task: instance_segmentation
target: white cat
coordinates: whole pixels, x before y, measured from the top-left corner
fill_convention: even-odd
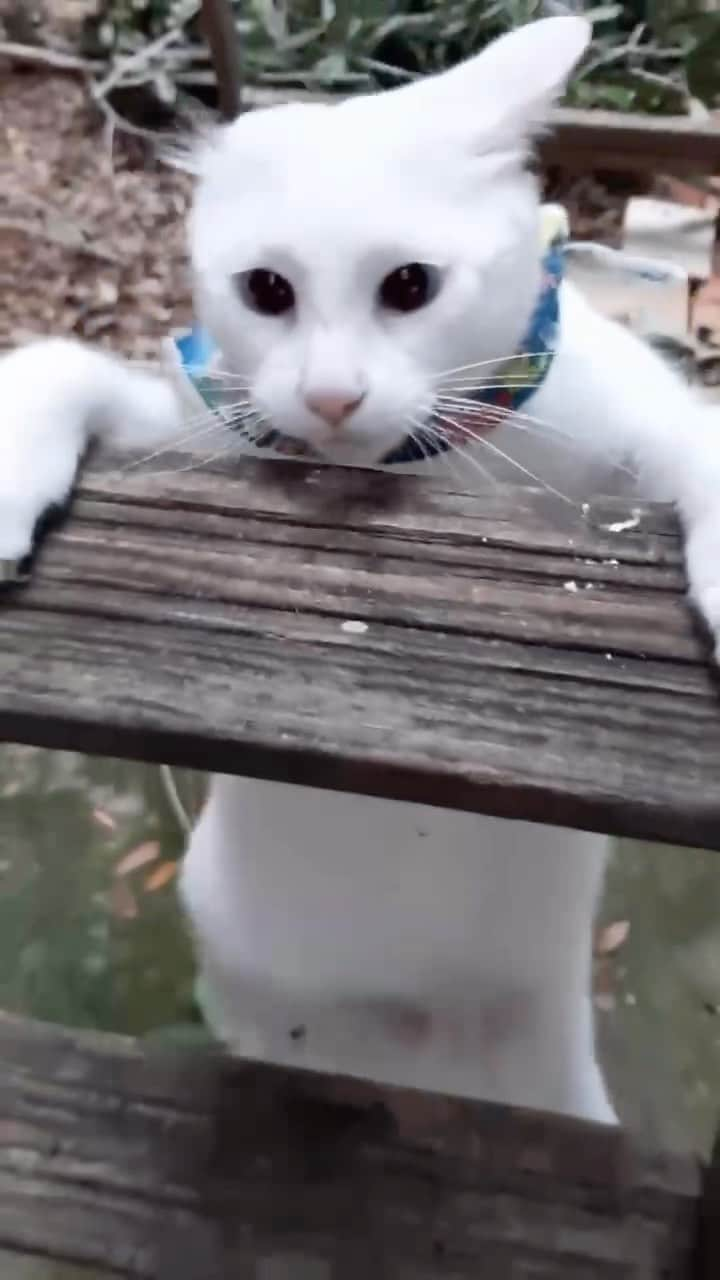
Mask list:
[[[295,105],[244,116],[210,141],[203,151],[191,235],[198,315],[219,351],[215,376],[256,432],[271,428],[309,443],[329,461],[364,465],[383,459],[425,423],[435,435],[473,417],[472,389],[491,382],[521,342],[541,289],[537,188],[525,165],[528,142],[586,45],[590,29],[580,18],[555,18],[524,27],[446,75],[337,106]],[[589,988],[591,925],[604,867],[605,841],[597,836],[291,786],[218,777],[190,845],[182,879],[213,1023],[230,1044],[247,1055],[567,1112],[608,1123],[616,1119],[595,1061]],[[631,459],[646,494],[676,501],[686,529],[690,591],[717,639],[720,629],[720,423],[639,340],[597,315],[566,285],[562,288],[557,353],[527,404],[530,412],[495,428],[491,439],[581,498],[605,490],[614,460]],[[70,341],[46,341],[9,354],[0,363],[0,560],[10,564],[28,552],[36,517],[70,490],[79,458],[91,434],[146,451],[189,431],[173,381],[156,378]],[[473,470],[467,447],[453,453],[454,470]],[[493,453],[478,444],[475,454],[486,468]]]

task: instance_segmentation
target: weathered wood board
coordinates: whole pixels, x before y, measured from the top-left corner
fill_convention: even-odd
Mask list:
[[[116,1037],[56,1030],[0,1016],[0,1248],[97,1266],[136,1280],[387,1280],[645,1280],[708,1280],[718,1274],[712,1234],[699,1238],[701,1173],[691,1161],[641,1154],[616,1131],[572,1121],[200,1055],[170,1057]]]
[[[87,473],[70,522],[48,538],[31,583],[0,598],[0,738],[242,773],[720,849],[720,701],[705,642],[685,603],[681,549],[673,519],[665,509],[631,509],[607,502],[582,511],[538,490],[497,488],[479,497],[428,480],[243,460],[226,470],[172,470],[179,460],[162,462],[167,473],[113,470]]]
[[[666,173],[691,176],[720,173],[720,128],[715,121],[700,122],[687,116],[668,117],[606,111],[557,108],[551,115],[551,130],[538,142],[542,162],[581,172],[622,170],[652,174]]]

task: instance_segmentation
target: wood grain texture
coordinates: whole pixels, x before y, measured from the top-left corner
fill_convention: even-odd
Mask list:
[[[371,1274],[393,1280],[563,1280],[688,1280],[696,1274],[701,1171],[690,1161],[639,1152],[614,1131],[573,1121],[202,1055],[169,1056],[117,1037],[60,1031],[0,1015],[0,1247],[98,1266],[134,1280],[364,1280]]]
[[[685,602],[681,552],[676,527],[666,510],[605,503],[583,512],[540,491],[499,488],[481,498],[424,480],[244,460],[233,468],[165,474],[106,470],[87,474],[70,521],[48,539],[30,585],[0,600],[0,735],[2,739],[235,772],[720,849],[720,704],[703,637],[696,630]]]

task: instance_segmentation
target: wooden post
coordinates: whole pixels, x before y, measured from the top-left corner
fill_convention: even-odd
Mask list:
[[[240,43],[230,0],[202,0],[202,19],[217,83],[219,111],[225,120],[231,121],[239,114],[241,107],[241,70]]]
[[[702,1174],[702,1195],[699,1207],[698,1238],[698,1245],[693,1274],[695,1280],[716,1280],[720,1275],[720,1131],[718,1131],[709,1163]]]

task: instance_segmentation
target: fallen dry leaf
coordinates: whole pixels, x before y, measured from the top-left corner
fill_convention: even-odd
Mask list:
[[[706,189],[714,184],[711,178],[703,187],[670,175],[662,175],[655,180],[653,195],[662,200],[670,200],[688,207],[700,209],[708,209],[716,213],[720,207],[720,187],[717,194]]]
[[[608,956],[596,957],[593,965],[592,986],[593,996],[614,995],[615,985],[615,977],[612,964]]]
[[[630,931],[630,922],[626,920],[620,920],[612,923],[600,929],[596,935],[594,951],[597,956],[604,956],[614,954],[626,941]]]
[[[96,806],[92,811],[92,819],[97,825],[109,831],[115,831],[117,826],[115,819],[106,811]]]
[[[164,861],[146,878],[144,887],[147,892],[154,892],[162,888],[166,885],[176,876],[178,869],[178,864],[174,861]]]
[[[136,898],[127,882],[121,879],[116,879],[111,887],[110,900],[111,913],[117,919],[136,919],[139,913]]]
[[[115,866],[114,873],[116,877],[123,877],[155,860],[160,855],[160,845],[158,841],[149,841],[141,844],[121,857]]]

